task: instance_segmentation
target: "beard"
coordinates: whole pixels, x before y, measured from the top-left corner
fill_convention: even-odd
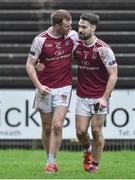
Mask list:
[[[86,35],[81,33],[78,33],[80,39],[83,40],[88,40],[91,36],[91,34]]]

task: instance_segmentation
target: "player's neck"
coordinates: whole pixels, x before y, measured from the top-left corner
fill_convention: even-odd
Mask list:
[[[96,40],[96,36],[94,35],[92,36],[88,39],[83,41],[83,42],[85,46],[89,46],[93,44],[93,42],[94,44]]]
[[[51,36],[58,37],[63,36],[58,32],[57,32],[53,26],[49,28],[49,33]]]

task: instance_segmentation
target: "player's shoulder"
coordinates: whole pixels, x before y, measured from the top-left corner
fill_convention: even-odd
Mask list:
[[[100,52],[106,52],[108,55],[108,53],[111,54],[109,53],[113,54],[113,51],[109,45],[102,40],[101,39],[97,39],[96,44],[96,49]]]
[[[47,35],[47,31],[44,31],[40,33],[36,36],[37,38],[44,37]]]
[[[72,35],[73,34],[77,34],[78,36],[78,34],[75,30],[71,30],[68,32],[68,36]]]
[[[97,45],[96,49],[98,53],[99,51],[99,54],[102,60],[104,61],[105,60],[110,61],[111,60],[115,60],[115,56],[114,53],[109,45],[103,41],[99,39],[97,39]]]
[[[98,47],[101,48],[107,48],[108,49],[109,48],[110,50],[110,47],[107,43],[102,40],[98,38],[97,37],[97,41],[96,42]]]
[[[74,39],[79,40],[78,33],[74,30],[70,30],[67,36],[67,37],[71,37],[69,38]]]
[[[33,40],[33,43],[43,43],[45,40],[47,36],[45,35],[47,35],[47,31],[43,31],[45,32],[42,32],[36,36],[35,37]]]

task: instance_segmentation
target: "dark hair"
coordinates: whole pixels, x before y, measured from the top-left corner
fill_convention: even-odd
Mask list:
[[[61,9],[54,11],[51,15],[51,21],[53,26],[57,24],[61,24],[63,20],[64,19],[71,20],[72,18],[69,12],[65,10]]]
[[[91,13],[83,13],[82,15],[81,13],[80,19],[85,20],[89,22],[94,25],[97,25],[99,21],[99,16],[95,14]]]

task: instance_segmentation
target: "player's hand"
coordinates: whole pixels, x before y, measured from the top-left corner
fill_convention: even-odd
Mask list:
[[[105,98],[101,97],[102,98],[99,98],[97,102],[99,103],[99,109],[101,110],[105,108],[106,106],[107,108],[107,100]]]
[[[35,66],[36,70],[39,72],[45,69],[45,66],[42,62],[41,64],[39,60],[38,62]]]
[[[49,93],[51,93],[51,89],[49,87],[42,85],[39,87],[40,94],[45,96]]]

